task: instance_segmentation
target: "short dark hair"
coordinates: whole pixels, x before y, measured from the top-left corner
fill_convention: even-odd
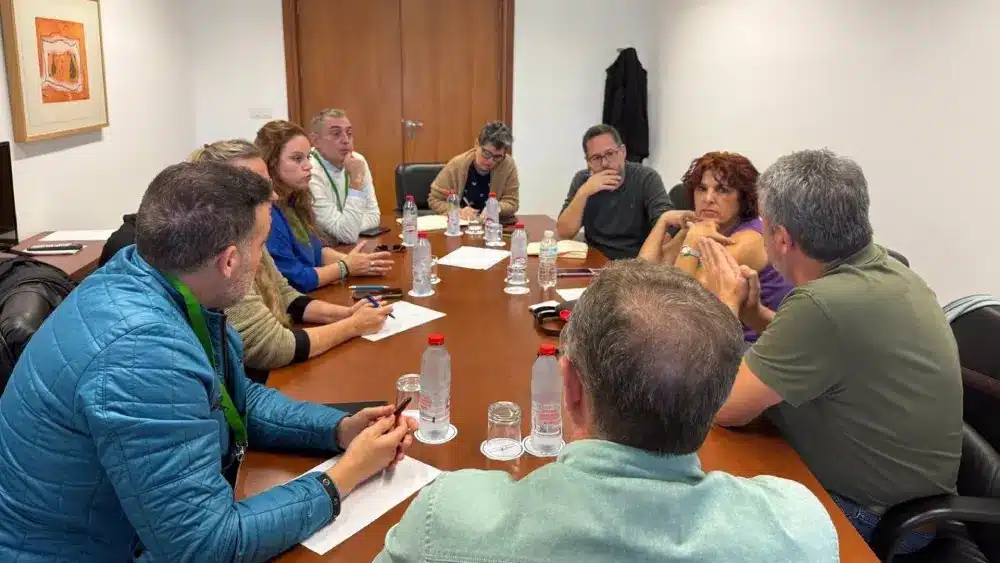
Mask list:
[[[252,171],[217,162],[186,162],[169,166],[155,177],[144,194],[137,215],[135,240],[138,252],[150,265],[164,273],[186,273],[197,270],[230,245],[243,246],[252,235],[256,219],[256,207],[270,200],[271,186],[267,180]]]
[[[483,146],[488,144],[502,150],[512,147],[513,138],[510,130],[502,121],[491,121],[482,128],[477,139],[479,145]]]
[[[687,454],[695,452],[705,440],[715,417],[731,390],[742,358],[743,334],[740,323],[726,306],[692,277],[673,266],[638,260],[619,260],[604,269],[579,300],[561,336],[564,353],[578,371],[590,405],[599,438],[660,454]]]
[[[620,134],[616,128],[610,125],[604,124],[598,124],[587,129],[583,136],[582,147],[585,155],[587,152],[587,143],[594,138],[606,134],[610,134],[615,144],[619,146],[624,145]]]

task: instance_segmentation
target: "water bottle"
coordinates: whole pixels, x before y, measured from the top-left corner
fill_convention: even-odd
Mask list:
[[[527,273],[527,247],[528,243],[526,234],[523,223],[518,222],[515,226],[511,239],[511,252],[509,258],[507,277],[507,285],[504,290],[507,294],[524,294],[529,292]]]
[[[539,253],[540,260],[538,272],[538,281],[542,290],[555,287],[557,282],[557,277],[556,262],[558,254],[558,247],[554,232],[550,230],[546,230],[541,241]]]
[[[542,344],[532,370],[531,388],[532,398],[532,429],[529,441],[529,453],[540,456],[554,456],[561,450],[563,444],[561,412],[562,396],[562,382],[557,363],[555,346],[551,344]]]
[[[408,195],[405,203],[403,207],[402,228],[403,232],[403,245],[407,247],[414,247],[417,243],[417,223],[418,213],[415,201],[414,196]]]
[[[449,191],[447,197],[447,205],[448,209],[447,220],[447,229],[445,233],[446,236],[459,236],[462,234],[460,226],[460,208],[458,196],[455,192]]]
[[[447,436],[450,420],[450,399],[451,365],[450,356],[444,345],[444,336],[440,334],[431,334],[428,340],[429,345],[423,354],[421,365],[419,410],[420,408],[420,436],[424,441],[433,442],[444,441]]]
[[[408,295],[416,297],[426,297],[434,294],[430,272],[430,267],[431,249],[429,241],[425,232],[421,232],[417,235],[418,241],[412,255],[412,288]]]
[[[500,247],[505,246],[502,237],[502,227],[499,220],[500,206],[495,192],[490,192],[485,207],[486,215],[485,242],[486,246],[493,246]]]

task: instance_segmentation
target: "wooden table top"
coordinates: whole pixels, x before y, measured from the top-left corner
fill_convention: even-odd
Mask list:
[[[452,422],[459,430],[457,437],[445,445],[429,446],[415,441],[409,455],[444,471],[469,468],[503,470],[520,478],[553,459],[538,459],[526,453],[516,461],[500,462],[487,459],[478,450],[487,428],[487,405],[508,399],[522,408],[522,434],[530,435],[530,372],[540,343],[557,343],[557,338],[544,336],[535,329],[528,305],[551,299],[561,300],[553,293],[543,296],[535,278],[538,258],[529,258],[530,294],[514,297],[503,292],[506,260],[486,272],[440,266],[436,294],[426,298],[405,298],[413,303],[446,313],[445,317],[377,342],[357,338],[307,362],[272,372],[267,384],[294,398],[318,402],[341,402],[376,400],[395,401],[395,382],[400,375],[418,372],[429,333],[444,333],[452,361]],[[853,563],[878,562],[874,555],[794,451],[781,437],[714,428],[699,453],[704,470],[721,470],[744,477],[768,474],[794,480],[807,486],[827,507],[839,534],[841,559]],[[325,461],[319,458],[250,451],[244,461],[237,480],[236,495],[238,500],[283,483]],[[278,559],[283,562],[369,562],[381,549],[388,529],[402,518],[409,499],[322,557],[298,545]],[[463,245],[482,246],[482,240],[468,237],[448,238],[440,232],[429,234],[434,255],[441,257]],[[396,265],[384,284],[410,289],[410,252],[395,255]],[[553,219],[542,216],[521,216],[531,240],[540,240],[545,229],[554,227]],[[349,290],[339,285],[320,289],[314,295],[336,303],[349,303]],[[600,266],[606,259],[593,249],[585,260],[558,260],[561,267]],[[388,245],[400,242],[394,216],[384,216],[383,224],[394,229],[377,240]],[[559,289],[587,286],[588,279],[559,279]]]
[[[33,258],[61,269],[74,281],[78,283],[97,268],[98,262],[104,246],[104,241],[46,241],[42,243],[40,240],[51,232],[42,232],[23,241],[13,248],[22,251],[36,243],[40,244],[59,242],[80,243],[84,247],[77,253],[70,255],[37,255]],[[15,256],[10,254],[0,252],[1,256]]]

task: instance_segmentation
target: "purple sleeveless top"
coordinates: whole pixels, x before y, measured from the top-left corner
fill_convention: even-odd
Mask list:
[[[782,277],[769,262],[758,274],[761,287],[761,302],[772,311],[776,311],[784,298],[794,286]],[[760,218],[753,219],[744,221],[737,225],[729,235],[742,231],[749,230],[762,234],[762,222]],[[756,341],[760,335],[744,324],[745,341],[751,343]]]

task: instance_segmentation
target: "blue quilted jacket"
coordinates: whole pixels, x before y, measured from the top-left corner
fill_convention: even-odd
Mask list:
[[[244,376],[241,340],[220,314],[205,312],[216,353],[217,374],[187,321],[180,295],[129,246],[87,279],[49,317],[27,346],[0,401],[0,562],[132,562],[136,548],[144,548],[141,561],[262,561],[281,553],[328,523],[332,516],[332,500],[315,475],[307,475],[237,503],[222,468],[232,457],[230,432],[220,408],[220,376],[225,372],[236,408],[247,415],[250,447],[318,448],[336,451],[335,428],[345,414],[323,406],[293,401],[275,391],[251,382]]]

